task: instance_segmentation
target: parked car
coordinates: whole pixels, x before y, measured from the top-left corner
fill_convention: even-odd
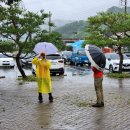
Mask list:
[[[72,51],[63,51],[61,52],[61,56],[64,60],[65,65],[66,63],[70,63],[71,58],[72,54]]]
[[[21,57],[25,57],[20,60],[21,61],[21,65],[24,66],[32,66],[32,62],[33,56],[34,55],[30,54],[25,55],[27,54],[22,54]]]
[[[59,55],[61,54],[49,54],[51,55],[46,55],[46,59],[50,61],[52,65],[51,64],[50,72],[52,75],[56,75],[58,72],[59,75],[63,75],[64,73],[64,59],[61,59],[63,58]],[[34,65],[32,65],[32,73],[35,74],[36,68],[36,66]]]
[[[119,54],[115,53],[107,53],[105,54],[106,58],[106,64],[105,68],[109,70],[110,72],[119,71],[119,65],[120,61]],[[123,62],[122,69],[126,70],[130,69],[130,60],[124,53],[123,55],[124,59]]]
[[[14,67],[15,65],[15,60],[11,57],[9,57],[1,53],[0,54],[0,66],[5,66]],[[13,55],[11,53],[6,53],[11,56]]]
[[[130,59],[130,52],[125,52],[124,54]]]
[[[78,65],[84,66],[82,65],[84,64],[88,64],[90,67],[91,64],[85,52],[85,51],[84,47],[83,49],[79,49],[72,53],[71,60],[71,64],[73,64],[77,66]]]

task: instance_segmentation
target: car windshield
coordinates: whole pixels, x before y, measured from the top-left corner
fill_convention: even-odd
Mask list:
[[[119,54],[111,54],[110,57],[112,60],[119,60],[120,59]],[[124,59],[129,59],[124,53],[123,56]]]
[[[61,59],[61,56],[58,54],[54,54],[50,55],[46,55],[46,59],[53,60],[57,59]]]
[[[72,52],[70,51],[66,51],[62,53],[64,54],[62,55],[71,56],[72,54]]]
[[[0,54],[0,58],[10,58],[5,55],[1,54]]]
[[[86,55],[85,50],[79,50],[78,53],[80,55]]]

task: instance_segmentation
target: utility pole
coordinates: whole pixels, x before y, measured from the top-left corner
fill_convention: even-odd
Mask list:
[[[51,32],[51,12],[49,10],[49,24],[48,22],[49,28],[49,35]]]
[[[123,13],[127,14],[127,0],[121,0],[121,5],[123,5],[125,9],[125,12]]]
[[[127,12],[127,0],[125,0],[125,15]]]

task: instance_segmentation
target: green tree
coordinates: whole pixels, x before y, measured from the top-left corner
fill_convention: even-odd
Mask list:
[[[65,50],[69,51],[73,51],[73,47],[71,46],[66,46]]]
[[[120,57],[119,72],[122,73],[123,56],[122,51],[122,47],[130,44],[130,31],[129,33],[130,27],[130,16],[129,14],[117,13],[119,14],[107,13],[99,13],[99,14],[93,17],[89,17],[87,23],[89,23],[86,30],[89,34],[90,35],[86,37],[87,43],[95,44],[96,45],[100,47],[108,46],[111,47],[114,45],[117,47],[117,51],[118,51]]]
[[[31,52],[34,46],[34,38],[37,32],[41,31],[40,25],[44,24],[45,19],[48,17],[48,14],[44,13],[44,11],[42,10],[38,13],[34,13],[26,10],[20,5],[21,0],[14,0],[16,1],[9,4],[6,0],[2,0],[1,2],[0,0],[0,36],[2,40],[0,43],[0,50],[2,53],[6,52],[10,52],[15,51],[17,52],[15,56],[13,57],[16,59],[16,63],[19,70],[23,78],[26,78],[26,75],[20,63],[21,56],[22,53],[26,53]]]

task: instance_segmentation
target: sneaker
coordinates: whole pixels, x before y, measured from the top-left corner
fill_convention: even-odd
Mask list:
[[[97,104],[93,104],[92,107],[104,107],[104,103],[98,104],[100,103],[95,103]]]

